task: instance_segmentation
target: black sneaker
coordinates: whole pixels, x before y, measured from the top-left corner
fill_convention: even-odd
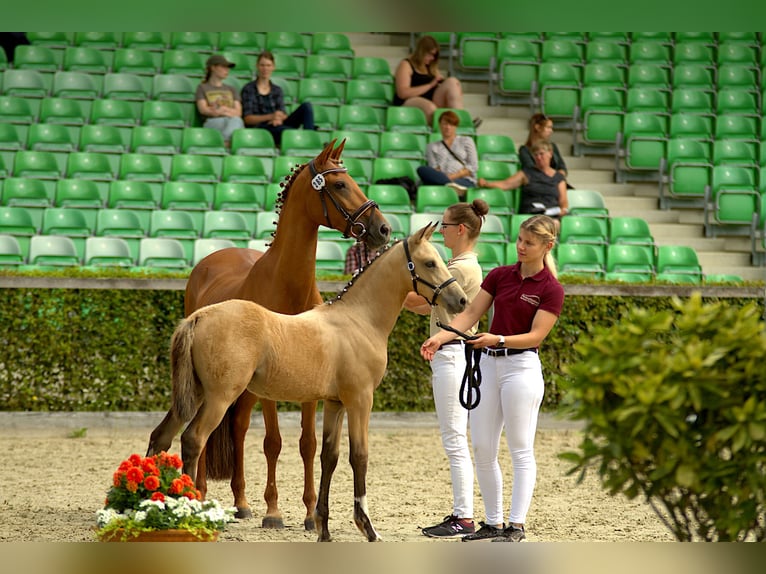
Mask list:
[[[484,522],[479,522],[480,526],[481,526],[479,530],[472,534],[467,535],[462,538],[463,541],[468,541],[481,540],[495,538],[503,535],[504,529],[485,524]]]
[[[475,528],[473,521],[465,519],[461,519],[454,515],[446,516],[443,522],[434,526],[421,529],[422,533],[426,536],[437,538],[458,537],[474,533]]]
[[[512,525],[510,525],[503,530],[500,536],[492,540],[492,542],[520,542],[525,539],[525,531],[523,527],[520,528]]]

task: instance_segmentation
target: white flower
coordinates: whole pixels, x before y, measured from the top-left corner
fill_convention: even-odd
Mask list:
[[[146,519],[147,514],[144,510],[140,510],[135,512],[133,518],[136,522],[141,523]]]
[[[105,508],[98,511],[97,514],[97,524],[99,528],[101,528],[107,525],[111,522],[125,517],[114,509],[109,509]]]

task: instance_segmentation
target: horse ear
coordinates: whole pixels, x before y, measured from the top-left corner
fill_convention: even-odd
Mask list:
[[[332,139],[326,146],[318,155],[315,160],[318,165],[321,166],[325,165],[329,158],[333,158],[334,149],[333,149],[337,139]]]
[[[345,137],[338,146],[333,150],[333,154],[331,157],[334,161],[339,161],[346,142],[346,141]],[[333,140],[333,144],[336,141],[338,140]]]
[[[419,241],[426,240],[430,240],[434,232],[438,226],[438,222],[431,222],[421,229],[417,236]]]

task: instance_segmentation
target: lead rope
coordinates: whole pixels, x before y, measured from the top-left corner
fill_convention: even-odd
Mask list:
[[[466,364],[459,392],[459,399],[461,406],[470,411],[477,407],[480,401],[481,397],[480,385],[482,380],[482,376],[480,366],[480,361],[482,352],[481,348],[474,348],[470,341],[478,337],[463,333],[437,320],[437,326],[448,331],[452,332],[465,340],[464,349]]]

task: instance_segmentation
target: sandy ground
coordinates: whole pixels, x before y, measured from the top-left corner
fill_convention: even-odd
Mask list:
[[[161,412],[138,415],[61,415],[0,413],[0,448],[5,462],[0,467],[0,542],[94,541],[92,529],[96,510],[101,507],[113,473],[120,461],[135,452],[144,454],[151,428],[163,418]],[[425,538],[418,528],[438,522],[452,509],[449,471],[433,415],[380,415],[372,418],[370,434],[370,462],[367,480],[370,517],[384,541],[446,544],[451,542]],[[561,462],[556,454],[576,447],[581,433],[576,426],[543,416],[536,440],[538,481],[526,528],[529,542],[600,541],[635,542],[674,540],[646,503],[607,495],[592,475],[579,485],[575,476],[567,476],[568,463]],[[281,414],[283,447],[278,473],[280,501],[287,528],[275,531],[261,528],[265,466],[261,449],[263,429],[256,416],[248,435],[247,470],[247,493],[256,518],[235,523],[220,535],[220,542],[243,541],[315,541],[315,534],[303,530],[302,465],[297,447],[299,432],[296,413]],[[330,498],[330,531],[335,541],[364,541],[352,520],[352,479],[345,433],[341,457],[333,479]],[[227,482],[213,482],[208,495],[228,505],[233,501]],[[501,463],[506,479],[506,508],[509,504],[512,485],[511,463],[503,448]],[[475,488],[476,521],[484,519],[478,484]],[[318,455],[315,462],[317,481],[320,473]],[[177,439],[172,452],[180,452]]]

